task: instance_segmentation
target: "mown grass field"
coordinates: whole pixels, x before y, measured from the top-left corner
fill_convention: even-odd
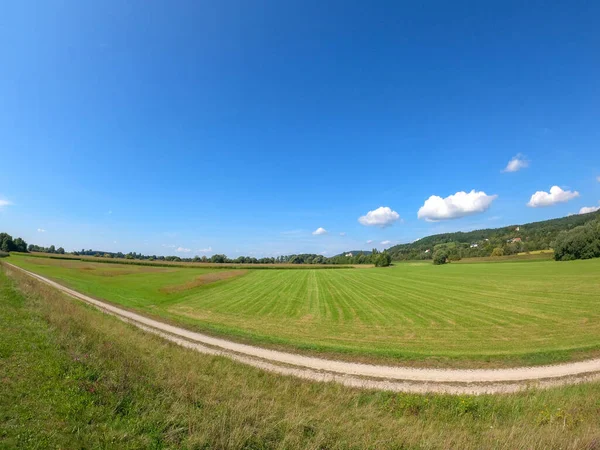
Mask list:
[[[235,363],[225,358],[203,355],[176,346],[65,296],[17,271],[0,268],[0,448],[116,448],[323,449],[379,448],[544,449],[552,448],[596,450],[600,444],[600,382],[543,391],[530,391],[512,395],[472,397],[468,396],[418,395],[356,390],[333,384],[314,383],[275,375]]]
[[[428,263],[402,263],[390,268],[322,270],[239,270],[129,266],[17,256],[13,255],[7,261],[46,276],[84,293],[208,332],[229,335],[241,340],[305,351],[316,351],[365,360],[379,359],[406,364],[452,366],[542,364],[586,357],[599,353],[600,339],[600,260],[564,262],[536,261],[495,264],[452,264],[436,267]]]

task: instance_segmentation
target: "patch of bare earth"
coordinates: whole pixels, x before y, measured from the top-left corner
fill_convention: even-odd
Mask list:
[[[231,271],[220,271],[208,273],[198,276],[193,280],[182,284],[167,286],[160,289],[161,292],[166,293],[175,293],[184,291],[215,282],[239,277],[245,275],[249,270],[233,270]]]

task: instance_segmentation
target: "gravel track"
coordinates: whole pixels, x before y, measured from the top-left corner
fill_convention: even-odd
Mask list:
[[[214,337],[161,322],[98,300],[68,288],[47,278],[8,263],[3,263],[59,290],[68,295],[92,305],[133,325],[182,346],[207,354],[226,356],[239,362],[272,372],[322,382],[334,382],[353,387],[418,393],[481,394],[510,393],[535,387],[542,388],[578,383],[600,379],[600,358],[558,365],[497,369],[425,369],[356,363],[313,357],[252,346]]]

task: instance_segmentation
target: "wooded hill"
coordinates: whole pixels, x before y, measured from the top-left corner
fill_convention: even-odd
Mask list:
[[[490,256],[495,248],[502,248],[503,254],[508,255],[522,252],[551,249],[559,233],[583,225],[600,217],[600,211],[593,213],[569,216],[561,218],[524,224],[516,224],[500,228],[439,234],[426,237],[411,243],[397,245],[387,249],[393,260],[431,259],[433,253],[436,247],[442,245],[454,252],[459,257],[469,257]]]

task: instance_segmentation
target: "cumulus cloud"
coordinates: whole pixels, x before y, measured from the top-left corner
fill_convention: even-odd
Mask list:
[[[387,245],[391,244],[391,241],[389,240],[385,240],[381,242],[381,245]]]
[[[600,211],[600,206],[591,206],[589,207],[583,207],[580,209],[578,214],[584,214]]]
[[[445,198],[433,195],[428,198],[418,212],[418,219],[424,219],[430,222],[434,222],[442,220],[455,219],[474,214],[486,211],[497,197],[497,195],[487,195],[485,192],[472,190],[471,192],[467,193],[463,191],[458,192]]]
[[[533,208],[538,207],[544,207],[566,202],[579,196],[579,192],[575,191],[566,191],[557,186],[551,186],[550,192],[538,191],[531,196],[530,200],[526,205]]]
[[[371,240],[367,240],[366,243],[369,244],[373,243],[373,240],[369,239]]]
[[[4,208],[3,207],[12,205],[12,202],[9,201],[5,199],[0,198],[0,209]]]
[[[205,253],[210,252],[212,251],[212,247],[210,245],[209,247],[196,250],[199,252]],[[240,251],[236,250],[237,253],[240,253],[238,252]]]
[[[358,220],[362,225],[367,226],[376,226],[384,228],[391,225],[395,222],[400,218],[399,214],[388,207],[382,206],[372,211],[370,211],[365,215],[361,216]]]
[[[598,177],[596,178],[599,183],[600,181],[600,176],[596,176]]]
[[[314,235],[324,235],[328,233],[327,230],[321,227],[320,227],[311,233]]]
[[[525,158],[522,154],[518,154],[510,160],[505,168],[502,172],[508,173],[512,172],[516,172],[529,166],[529,161],[525,159]]]
[[[176,250],[177,252],[182,253],[187,253],[191,252],[191,249],[187,248],[179,247]]]
[[[46,231],[45,229],[39,228],[38,227],[37,232],[41,233],[45,233]]]
[[[346,236],[346,232],[340,232],[339,235],[342,236]]]

